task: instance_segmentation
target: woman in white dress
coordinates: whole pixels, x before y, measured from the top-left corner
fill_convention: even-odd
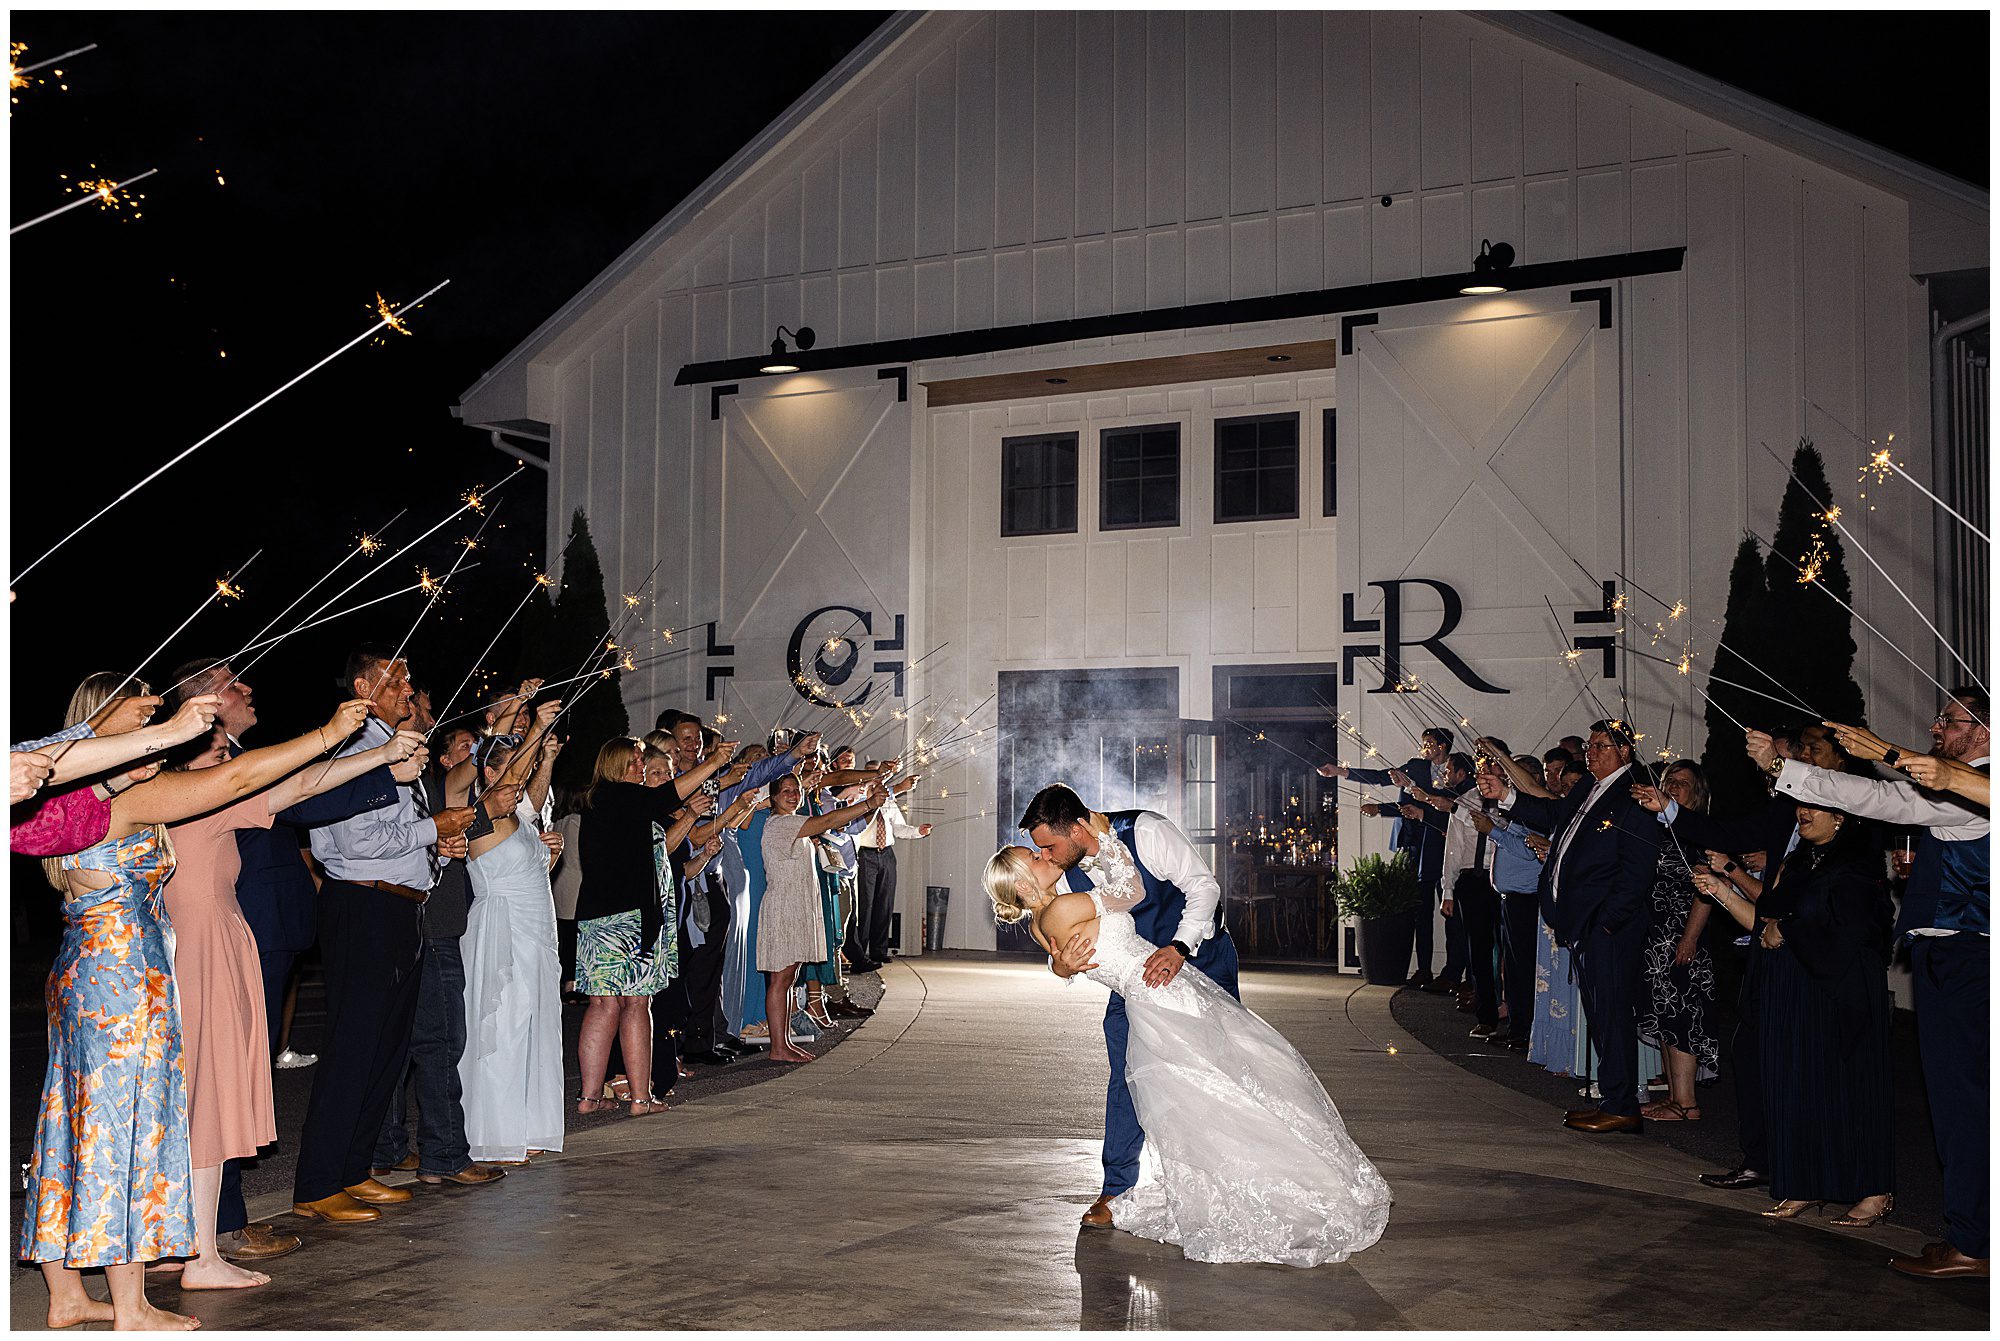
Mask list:
[[[1124,997],[1130,1029],[1125,1077],[1145,1139],[1139,1183],[1110,1202],[1115,1227],[1181,1247],[1189,1259],[1211,1262],[1270,1262],[1304,1267],[1339,1261],[1374,1244],[1387,1227],[1391,1190],[1351,1138],[1313,1069],[1278,1032],[1190,964],[1160,988],[1146,987],[1143,967],[1157,947],[1141,938],[1128,911],[1139,895],[1138,872],[1119,845],[1105,844],[1091,893],[1059,892],[1062,870],[1029,848],[1005,847],[988,862],[984,883],[1001,922],[1025,921],[1044,948],[1065,943],[1079,932],[1094,934],[1096,964],[1086,976]]]
[[[511,809],[493,817],[493,832],[472,841],[467,866],[474,896],[461,944],[465,967],[467,1043],[459,1065],[467,1138],[474,1161],[518,1164],[534,1154],[563,1148],[564,1090],[559,958],[554,904],[549,874],[552,850],[537,827],[560,743],[545,733],[562,705],[551,701],[537,709],[533,733],[525,745],[512,736],[485,737],[474,752],[473,801],[485,796],[505,806],[507,793],[520,792]]]
[[[801,965],[825,960],[829,956],[816,852],[810,839],[875,811],[888,797],[880,782],[871,785],[862,801],[815,817],[797,814],[804,793],[797,774],[786,774],[771,784],[771,817],[762,830],[761,849],[767,882],[758,915],[755,951],[756,966],[766,974],[767,1017],[773,1023],[769,1056],[772,1061],[799,1063],[813,1061],[812,1055],[792,1045],[784,1025],[791,1017],[789,997]]]

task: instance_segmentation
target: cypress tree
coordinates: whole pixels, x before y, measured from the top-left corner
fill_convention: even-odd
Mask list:
[[[1790,688],[1800,701],[1831,721],[1865,723],[1865,701],[1852,673],[1856,646],[1851,630],[1851,616],[1840,602],[1852,603],[1852,590],[1838,531],[1826,520],[1821,503],[1833,500],[1821,456],[1808,439],[1801,439],[1793,460],[1773,539],[1777,551],[1766,557],[1766,609],[1770,658],[1761,663]],[[1800,570],[1816,575],[1819,585],[1806,581]],[[1802,711],[1791,715],[1802,720],[1810,717]]]
[[[602,569],[585,514],[580,508],[573,515],[560,589],[546,615],[524,633],[524,672],[555,682],[583,672],[604,650],[606,632],[612,623]],[[557,764],[555,780],[560,787],[583,787],[591,779],[598,750],[608,740],[631,732],[619,685],[621,674],[614,668],[610,676],[566,685],[557,691],[566,703],[573,703],[557,730],[569,740]],[[615,667],[615,655],[604,660]]]
[[[1755,769],[1744,752],[1743,727],[1768,729],[1784,716],[1781,706],[1704,676],[1709,701],[1705,708],[1707,735],[1702,761],[1712,793],[1711,810],[1717,813],[1739,813],[1759,803],[1764,793]],[[1745,535],[1732,564],[1721,639],[1712,659],[1713,673],[1741,685],[1772,688],[1748,663],[1772,669],[1766,615],[1766,579],[1764,558],[1755,539]]]

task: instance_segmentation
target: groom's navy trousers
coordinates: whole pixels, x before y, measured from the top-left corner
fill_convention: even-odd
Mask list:
[[[1102,1158],[1105,1172],[1102,1196],[1113,1196],[1133,1187],[1137,1181],[1144,1138],[1126,1082],[1126,1052],[1129,1028],[1124,998],[1114,992],[1108,1005],[1104,1025],[1110,1064]],[[1196,967],[1240,1001],[1237,952],[1232,938],[1222,932],[1204,941],[1186,967]]]

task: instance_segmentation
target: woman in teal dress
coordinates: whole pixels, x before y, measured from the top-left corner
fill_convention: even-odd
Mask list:
[[[739,835],[738,844],[746,874],[746,943],[753,948],[756,944],[758,914],[766,883],[762,847],[763,829],[771,814],[768,800],[754,811]],[[748,1042],[769,1042],[764,976],[754,970],[745,974],[741,1010],[741,1026],[738,1036]]]

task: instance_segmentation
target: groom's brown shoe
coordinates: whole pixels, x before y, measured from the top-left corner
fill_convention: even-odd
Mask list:
[[[1094,1202],[1082,1216],[1081,1223],[1086,1226],[1099,1227],[1112,1227],[1113,1217],[1110,1208],[1111,1196],[1103,1196]]]

